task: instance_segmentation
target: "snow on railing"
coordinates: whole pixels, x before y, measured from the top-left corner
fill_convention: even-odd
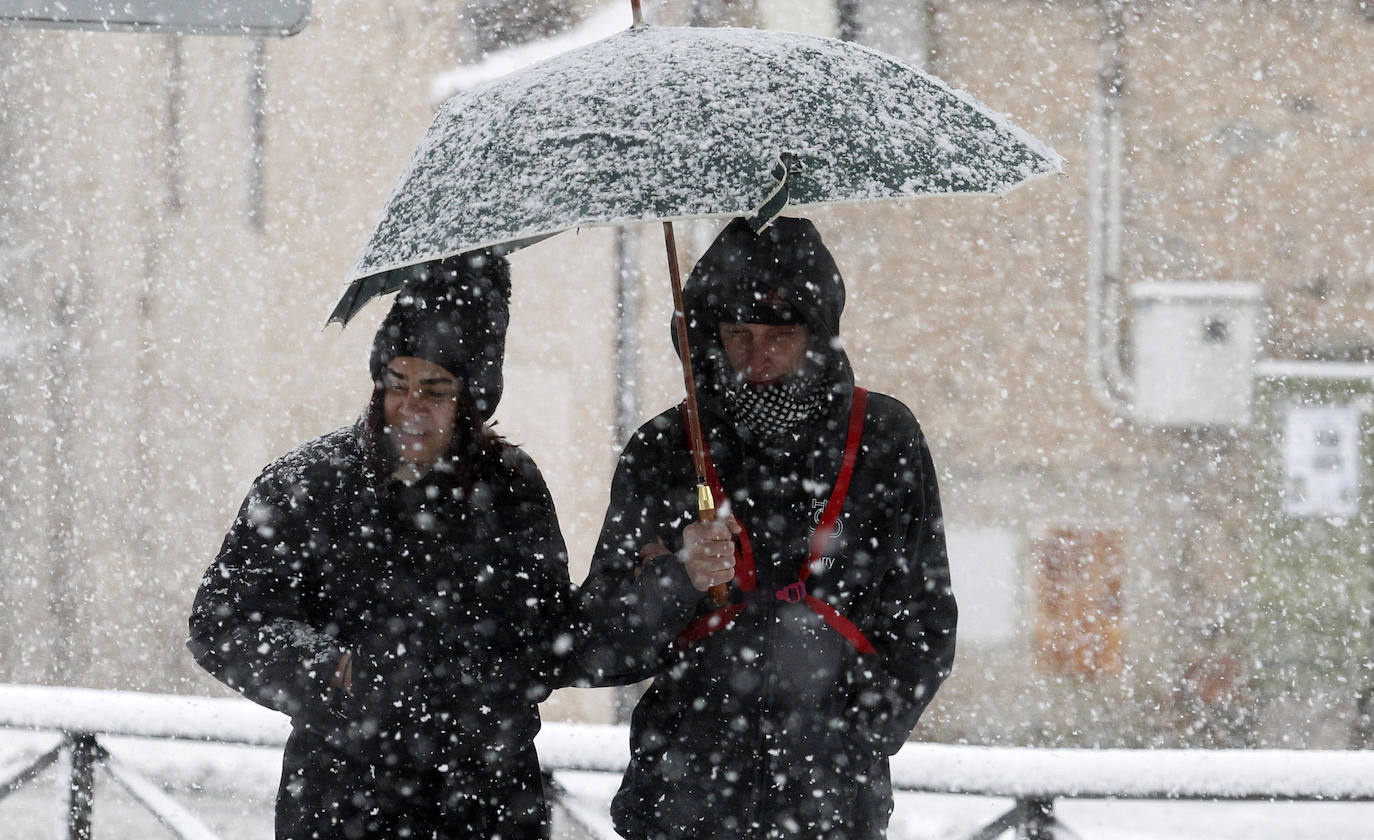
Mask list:
[[[910,743],[892,760],[892,784],[899,791],[1011,798],[1016,806],[971,836],[970,840],[990,840],[1008,831],[1037,840],[1055,837],[1054,801],[1067,798],[1096,799],[1313,801],[1374,801],[1374,751],[1046,749]],[[214,836],[151,781],[107,752],[101,738],[158,739],[281,748],[291,728],[286,717],[238,698],[221,699],[82,689],[0,685],[0,728],[59,734],[34,757],[0,756],[0,800],[61,759],[73,778],[68,799],[68,838],[90,838],[91,781],[96,766],[103,767],[178,837],[208,839]],[[578,770],[620,774],[629,760],[628,733],[624,726],[546,722],[536,741],[542,764],[547,772]],[[565,811],[593,835],[613,837],[584,803],[560,802]]]
[[[207,741],[255,746],[283,746],[291,729],[287,717],[245,700],[234,698],[221,699],[136,692],[20,685],[0,685],[0,726],[20,729],[63,732],[93,732],[111,736]]]
[[[910,743],[892,760],[893,785],[902,790],[1022,798],[1263,800],[1268,801],[1374,801],[1374,751],[1297,750],[1077,749],[1051,749]]]

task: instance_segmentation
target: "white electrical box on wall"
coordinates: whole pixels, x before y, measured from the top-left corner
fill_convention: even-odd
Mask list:
[[[1291,403],[1284,408],[1282,440],[1284,477],[1283,492],[1284,512],[1290,516],[1351,519],[1358,515],[1361,492],[1361,409],[1357,404],[1327,405],[1307,405]]]
[[[1140,423],[1164,426],[1245,426],[1249,423],[1253,369],[1260,350],[1263,306],[1261,286],[1254,283],[1148,283],[1130,285],[1133,416]]]

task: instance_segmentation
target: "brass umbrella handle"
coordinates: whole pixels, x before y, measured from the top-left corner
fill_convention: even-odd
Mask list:
[[[698,509],[699,521],[704,522],[715,521],[716,507],[711,489],[705,482],[697,484],[698,498]],[[729,601],[729,582],[712,585],[708,591],[717,608],[726,605]]]

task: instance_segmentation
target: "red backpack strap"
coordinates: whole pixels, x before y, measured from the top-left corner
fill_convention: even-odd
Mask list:
[[[804,600],[828,625],[846,639],[862,654],[872,654],[876,652],[873,646],[859,628],[827,602],[808,594]]]
[[[745,608],[747,604],[743,602],[727,605],[694,620],[690,623],[679,633],[674,642],[677,649],[684,649],[718,631],[731,625],[735,619]]]
[[[830,497],[810,541],[808,557],[799,574],[799,583],[804,584],[816,563],[823,554],[831,538],[831,533],[844,505],[862,437],[863,424],[866,416],[867,390],[856,386],[853,395],[844,455],[840,471]],[[873,654],[876,650],[855,624],[828,603],[807,593],[803,600],[833,629],[846,639],[862,654]]]
[[[805,593],[805,583],[815,562],[821,557],[828,544],[831,532],[842,510],[856,461],[866,414],[867,390],[856,386],[853,393],[845,450],[840,471],[830,497],[810,541],[808,556],[801,569],[798,581],[772,594],[779,600],[790,601],[802,600],[828,624],[863,654],[874,654],[875,649],[859,628],[827,602]],[[729,626],[754,598],[741,603],[729,604],[693,621],[676,637],[675,644],[680,650]],[[756,586],[752,547],[742,523],[737,554],[736,578],[743,592],[752,593]],[[725,497],[708,450],[705,457],[708,483],[718,500]]]
[[[845,449],[840,471],[829,499],[810,541],[808,557],[799,574],[799,580],[803,582],[807,580],[816,561],[822,556],[830,538],[830,534],[843,508],[862,437],[862,430],[866,414],[867,390],[856,386],[853,392]]]

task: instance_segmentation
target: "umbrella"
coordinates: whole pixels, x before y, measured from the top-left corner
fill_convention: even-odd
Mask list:
[[[1058,172],[1062,162],[1051,149],[967,95],[890,56],[852,42],[784,32],[731,28],[655,27],[640,23],[637,0],[632,0],[636,25],[620,33],[455,95],[445,102],[403,172],[329,320],[346,324],[371,298],[399,289],[417,265],[481,247],[507,252],[573,227],[663,220],[676,306],[690,429],[699,473],[704,473],[671,221],[689,218],[747,216],[760,231],[779,213],[816,205],[963,193],[1000,195],[1029,179]]]
[[[851,42],[783,32],[730,28],[639,26],[451,97],[445,102],[410,160],[349,278],[350,286],[330,320],[345,323],[371,298],[400,288],[406,273],[392,271],[476,248],[503,246],[508,250],[577,226],[752,214],[777,187],[780,158],[790,162],[779,198],[786,208],[953,193],[1002,194],[1031,177],[1059,172],[1060,160],[1053,151],[965,94],[885,54]]]

